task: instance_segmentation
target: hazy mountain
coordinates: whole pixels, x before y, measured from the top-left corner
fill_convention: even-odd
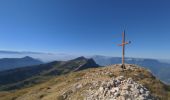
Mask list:
[[[80,57],[75,59],[67,61],[55,61],[50,63],[33,66],[18,68],[10,70],[2,71],[0,73],[0,89],[4,90],[8,90],[20,88],[26,86],[27,86],[47,80],[54,76],[55,76],[68,73],[69,72],[81,70],[89,68],[98,67],[100,67],[92,60],[94,59],[87,59],[83,57]]]
[[[151,70],[152,73],[163,81],[170,84],[170,74],[169,69],[170,71],[170,65],[169,63],[165,63],[155,59],[151,59],[139,58],[125,58],[125,62],[128,64],[134,64],[142,66]],[[93,56],[92,58],[94,59],[96,63],[103,66],[115,64],[120,64],[122,59],[120,58],[122,57],[115,57],[99,56]]]
[[[25,57],[21,58],[1,58],[0,61],[0,71],[10,69],[18,68],[19,67],[29,66],[36,65],[44,63],[39,60],[32,58],[28,56]]]
[[[158,79],[157,80],[151,72],[146,69],[135,65],[126,65],[126,70],[122,71],[120,65],[113,65],[111,66],[99,68],[91,68],[86,70],[75,72],[70,73],[65,75],[61,75],[57,77],[54,77],[43,83],[34,85],[34,86],[28,88],[24,88],[14,91],[10,91],[0,92],[0,99],[3,100],[109,100],[113,99],[118,100],[128,100],[129,97],[132,100],[169,100],[170,96],[170,87],[164,84]]]

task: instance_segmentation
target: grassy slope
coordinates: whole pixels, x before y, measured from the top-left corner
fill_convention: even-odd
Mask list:
[[[22,89],[17,91],[9,92],[1,92],[0,95],[0,100],[15,100],[17,97],[17,100],[41,100],[39,99],[46,100],[62,100],[62,94],[65,92],[72,94],[70,98],[76,98],[80,100],[82,99],[82,98],[81,94],[86,90],[87,90],[90,85],[93,81],[97,81],[108,80],[115,76],[119,76],[122,75],[128,78],[129,77],[131,77],[136,81],[142,84],[150,90],[152,94],[158,97],[162,100],[170,100],[170,86],[169,88],[160,81],[153,76],[150,72],[142,68],[138,68],[132,71],[133,70],[129,70],[122,72],[123,71],[119,68],[121,66],[116,67],[108,67],[89,69],[83,71],[75,72],[74,72],[64,75],[56,77],[52,79],[47,82],[33,86],[33,87]],[[69,90],[73,85],[78,84],[76,83],[80,83],[83,84],[83,88],[80,89],[73,93],[70,93]],[[168,93],[169,90],[169,95]]]
[[[15,69],[11,71],[6,71],[6,75],[0,78],[1,82],[6,81],[2,84],[0,84],[0,91],[5,90],[11,90],[23,88],[33,86],[33,85],[41,83],[46,81],[50,79],[59,75],[68,73],[75,70],[78,67],[82,65],[84,65],[84,69],[85,68],[90,66],[87,64],[91,64],[95,67],[99,66],[94,63],[96,62],[89,62],[92,61],[92,60],[84,58],[78,58],[73,60],[67,61],[57,61],[49,63],[36,66],[21,68],[19,69],[21,70]],[[23,79],[19,79],[22,77],[23,77]]]

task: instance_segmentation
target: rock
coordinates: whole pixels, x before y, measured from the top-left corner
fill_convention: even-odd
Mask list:
[[[116,80],[120,80],[121,81],[125,79],[124,76],[120,76],[116,78],[118,79]]]
[[[82,84],[78,84],[76,87],[76,89],[82,88]]]
[[[87,95],[89,96],[85,97],[85,100],[149,100],[147,99],[151,100],[155,100],[154,97],[151,96],[150,91],[146,90],[148,89],[146,88],[142,85],[137,83],[131,78],[126,79],[122,76],[118,76],[120,77],[113,78],[110,80],[105,81],[101,82],[97,82],[97,83],[91,85],[97,88],[97,86],[99,86],[97,90],[91,90],[87,91]]]
[[[117,87],[113,88],[110,90],[113,94],[114,93],[119,91],[119,88]]]
[[[128,84],[132,84],[132,80],[133,82],[132,78],[128,78],[127,82]]]
[[[131,91],[133,91],[134,95],[137,96],[140,94],[139,90],[137,89],[132,88]]]
[[[114,95],[114,97],[117,97],[121,94],[119,92],[115,92]]]
[[[99,90],[99,92],[103,93],[104,90],[103,87],[100,87]]]
[[[148,98],[146,98],[142,95],[140,95],[139,98],[139,100],[146,100]]]
[[[132,87],[128,84],[127,84],[121,89],[126,90],[130,90],[130,87]]]
[[[126,100],[133,100],[131,98],[127,98]]]
[[[149,97],[150,95],[150,91],[146,91],[146,94],[145,95]]]
[[[142,95],[144,93],[144,89],[142,88],[139,90]]]

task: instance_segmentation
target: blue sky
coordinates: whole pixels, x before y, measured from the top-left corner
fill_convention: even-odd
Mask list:
[[[169,43],[170,37],[170,30],[169,32],[170,24],[170,0],[1,0],[0,3],[0,50],[23,51],[47,52],[56,53],[63,53],[85,55],[94,55],[121,56],[121,47],[116,46],[121,42],[121,33],[125,27],[127,35],[127,40],[131,40],[132,44],[128,45],[126,48],[126,56],[133,57],[142,57],[153,58],[170,59],[169,50],[170,52],[170,47]]]

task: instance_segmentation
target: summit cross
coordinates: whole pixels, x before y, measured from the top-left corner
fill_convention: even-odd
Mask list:
[[[125,66],[125,59],[124,61],[125,57],[125,45],[132,43],[130,42],[132,41],[126,42],[125,39],[125,29],[122,33],[122,44],[117,45],[120,46],[122,46],[122,66],[120,66],[124,69],[126,69]]]

